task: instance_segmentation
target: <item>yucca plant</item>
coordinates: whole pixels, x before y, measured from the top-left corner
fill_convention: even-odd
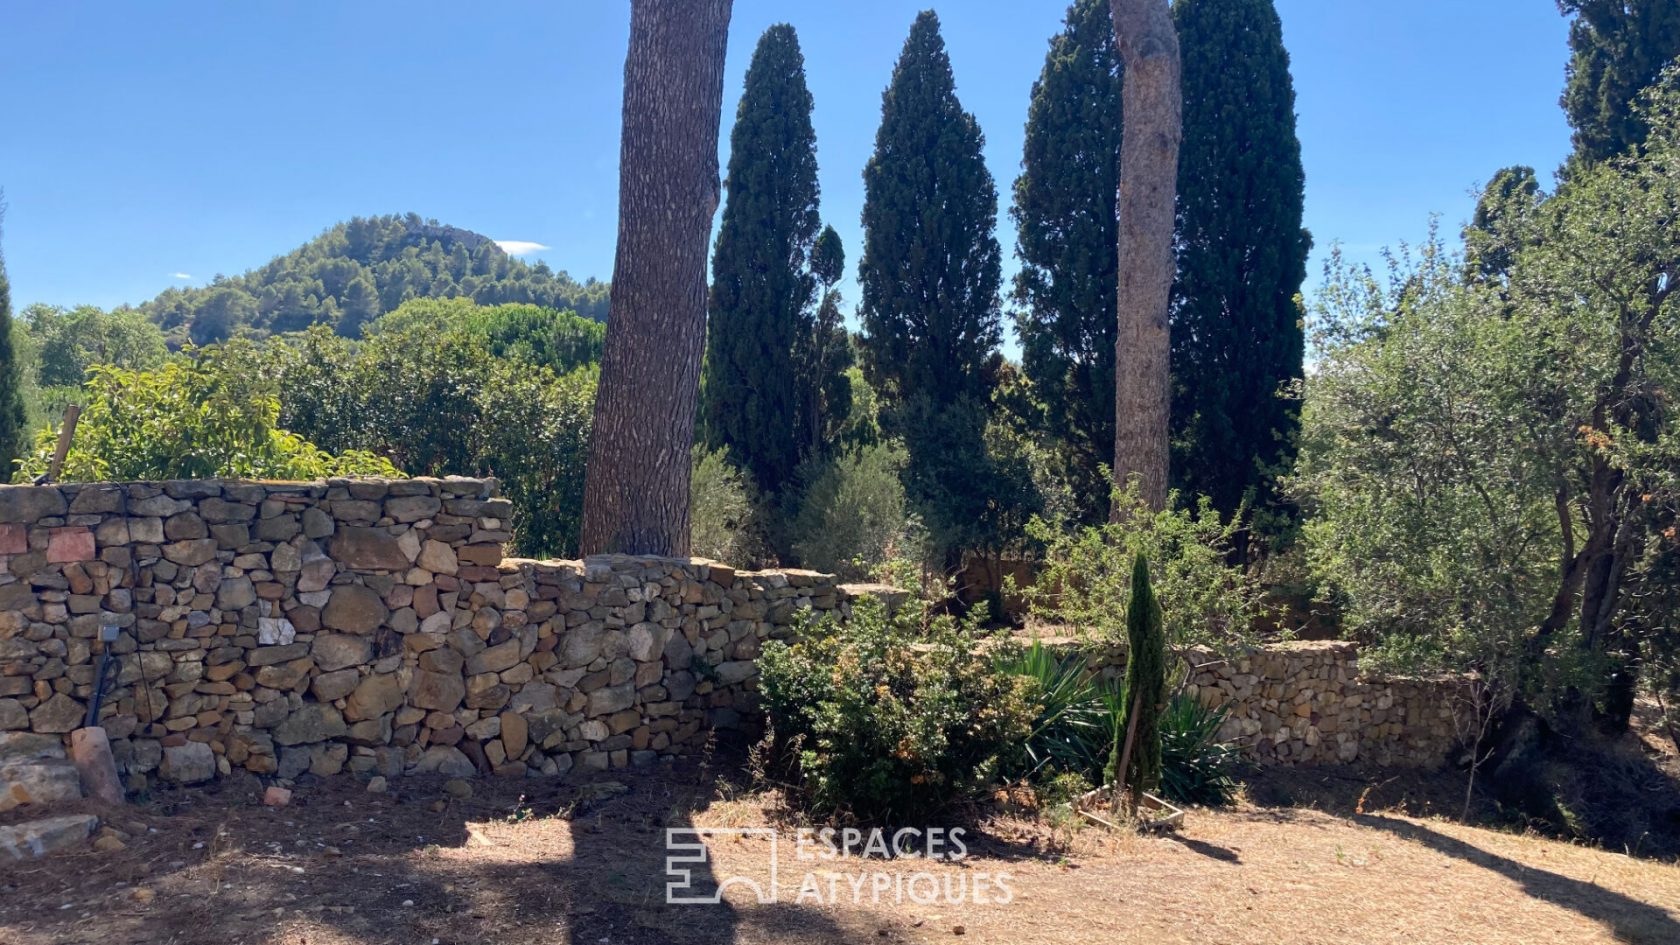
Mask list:
[[[1177,803],[1220,807],[1231,801],[1238,787],[1237,771],[1241,761],[1236,746],[1218,741],[1218,732],[1226,717],[1225,709],[1208,707],[1195,697],[1181,691],[1173,696],[1160,720],[1161,750],[1161,786],[1164,796]]]
[[[1037,639],[1027,647],[1006,651],[995,662],[996,671],[1029,679],[1027,697],[1038,709],[1024,752],[1025,769],[1018,774],[1035,778],[1052,776],[1060,771],[1087,775],[1099,769],[1112,737],[1113,715],[1110,704],[1112,687],[1095,679],[1084,658],[1075,653],[1061,657]]]

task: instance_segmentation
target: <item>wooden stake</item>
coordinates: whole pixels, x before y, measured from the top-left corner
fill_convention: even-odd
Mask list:
[[[1126,790],[1130,756],[1135,738],[1135,732],[1141,704],[1142,693],[1138,692],[1134,697],[1127,726],[1127,731],[1120,762],[1115,775],[1115,809],[1121,809],[1122,795],[1127,797],[1126,809],[1129,813],[1134,807],[1130,802],[1129,794]]]
[[[56,482],[60,475],[72,441],[79,417],[80,406],[74,403],[67,405],[64,413],[55,452],[46,475],[45,483]]]

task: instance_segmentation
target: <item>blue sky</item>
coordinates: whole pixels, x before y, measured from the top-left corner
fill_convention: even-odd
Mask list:
[[[629,10],[626,0],[542,0],[538,2],[151,2],[7,4],[0,38],[0,180],[9,204],[5,250],[16,305],[139,302],[172,285],[195,284],[257,266],[348,216],[411,211],[493,236],[546,246],[528,256],[579,276],[610,277],[615,237],[619,109]],[[1531,163],[1546,180],[1568,151],[1568,129],[1556,101],[1564,78],[1566,24],[1550,3],[1521,0],[1277,0],[1293,70],[1307,179],[1306,222],[1316,240],[1313,280],[1333,239],[1356,258],[1374,260],[1381,246],[1422,237],[1433,212],[1454,232],[1473,207],[1472,188],[1504,164]],[[799,29],[815,103],[824,216],[841,231],[852,267],[860,245],[861,175],[879,118],[880,94],[920,1],[860,0],[831,4],[736,0],[729,47],[723,146],[753,44],[766,26],[786,19]],[[999,238],[1012,251],[1006,196],[1017,173],[1029,90],[1065,9],[1064,0],[964,0],[939,7],[962,102],[980,120],[1001,198]]]

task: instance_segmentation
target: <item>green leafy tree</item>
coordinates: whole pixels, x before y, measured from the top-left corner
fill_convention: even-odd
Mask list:
[[[1502,280],[1507,277],[1516,248],[1511,241],[1521,232],[1526,219],[1538,205],[1542,196],[1534,169],[1526,166],[1511,166],[1499,170],[1483,190],[1470,223],[1464,232],[1466,261],[1472,278]]]
[[[1299,404],[1280,392],[1301,376],[1304,347],[1303,315],[1297,301],[1311,240],[1302,227],[1304,176],[1295,124],[1294,93],[1279,18],[1270,0],[1176,0],[1173,7],[1183,61],[1183,120],[1177,216],[1178,271],[1173,293],[1172,338],[1174,455],[1172,465],[1184,493],[1209,496],[1215,509],[1230,517],[1251,494],[1258,508],[1271,502],[1274,471],[1290,462]]]
[[[707,329],[702,422],[710,446],[723,449],[768,493],[780,494],[792,478],[800,458],[799,403],[796,351],[809,328],[815,280],[810,270],[810,255],[819,225],[815,136],[811,121],[812,98],[805,82],[804,63],[793,27],[782,23],[766,29],[753,54],[731,137],[727,193],[713,258]]]
[[[108,313],[94,306],[80,306],[70,309],[37,304],[29,306],[23,313],[25,325],[37,344],[38,353],[37,382],[43,386],[81,385],[91,365],[109,364],[132,369],[146,369],[160,365],[167,355],[163,332],[136,310],[123,308]]]
[[[592,364],[558,376],[548,367],[515,360],[494,361],[477,398],[479,414],[473,428],[477,472],[495,476],[514,507],[512,523],[513,544],[520,553],[534,558],[575,555],[580,535],[584,469],[599,367]]]
[[[985,515],[989,478],[984,440],[989,400],[988,368],[999,337],[1000,249],[994,235],[997,193],[983,156],[983,136],[974,118],[960,107],[937,16],[929,10],[917,16],[885,93],[875,151],[865,168],[864,247],[860,270],[865,371],[889,411],[888,426],[903,434],[909,455],[906,491],[952,565],[961,553],[961,533]]]
[[[723,450],[705,450],[697,446],[693,452],[691,475],[690,554],[740,566],[751,566],[761,557],[762,543],[758,537],[755,519],[759,498],[751,479],[731,463]]]
[[[1029,535],[1043,546],[1038,580],[1026,593],[1034,615],[1047,623],[1074,628],[1098,645],[1112,645],[1124,640],[1133,589],[1132,566],[1141,555],[1154,563],[1152,587],[1167,615],[1165,630],[1171,647],[1198,646],[1229,653],[1254,642],[1256,628],[1267,614],[1260,584],[1253,573],[1230,562],[1238,523],[1222,519],[1205,498],[1189,509],[1175,501],[1159,512],[1148,511],[1135,489],[1116,494],[1114,501],[1122,513],[1117,520],[1069,531],[1042,519],[1027,526]]]
[[[1589,714],[1613,731],[1627,727],[1644,653],[1664,647],[1641,633],[1672,634],[1668,620],[1646,620],[1648,602],[1662,598],[1663,559],[1675,550],[1674,513],[1680,502],[1680,438],[1672,392],[1680,382],[1676,289],[1680,284],[1680,231],[1680,91],[1671,75],[1644,115],[1652,134],[1637,156],[1581,167],[1521,224],[1507,282],[1495,288],[1465,279],[1463,264],[1432,245],[1420,265],[1402,265],[1388,290],[1360,272],[1331,272],[1319,368],[1308,382],[1300,492],[1315,514],[1306,527],[1310,559],[1332,592],[1342,596],[1355,633],[1408,636],[1452,665],[1478,664],[1513,695],[1578,736]]]
[[[330,449],[365,449],[390,457],[410,475],[476,474],[496,476],[514,507],[511,526],[515,548],[526,556],[575,555],[581,526],[583,473],[598,373],[594,362],[559,372],[589,346],[567,332],[576,317],[523,305],[475,306],[467,300],[414,300],[367,326],[365,340],[353,343],[323,325],[267,342],[270,369],[278,376],[284,422]]]
[[[2,245],[0,248],[0,467],[9,473],[13,464],[23,453],[27,444],[26,411],[22,392],[25,381],[14,344],[10,286],[6,271]],[[4,200],[0,193],[0,238],[3,238]]]
[[[1670,0],[1558,0],[1561,13],[1573,16],[1569,37],[1571,56],[1561,103],[1574,130],[1575,163],[1594,163],[1627,152],[1644,141],[1649,129],[1648,121],[1634,105],[1640,93],[1656,82],[1662,70],[1680,54],[1680,5]]]
[[[1083,499],[1080,518],[1090,523],[1107,518],[1108,473],[1114,446],[1117,229],[1116,209],[1121,133],[1121,78],[1108,0],[1078,0],[1068,8],[1064,30],[1052,39],[1041,75],[1034,83],[1026,127],[1022,174],[1016,179],[1011,214],[1017,225],[1017,253],[1022,265],[1014,280],[1015,325],[1022,344],[1022,370],[1031,381],[1042,409],[1041,429],[1053,444],[1059,473]]]
[[[310,479],[341,475],[400,476],[400,472],[382,457],[353,449],[335,455],[278,426],[280,409],[275,381],[262,369],[264,354],[249,341],[237,340],[224,345],[192,350],[152,371],[134,371],[107,365],[95,366],[82,394],[86,402],[60,478],[72,481],[181,479],[219,477],[270,479]],[[50,427],[40,431],[18,474],[22,481],[47,470],[56,447],[57,431]]]
[[[848,580],[869,580],[884,563],[895,557],[920,560],[916,529],[907,508],[901,474],[906,459],[901,447],[879,444],[861,447],[835,457],[832,462],[824,464],[805,487],[803,502],[793,526],[793,548],[803,566],[836,574]]]

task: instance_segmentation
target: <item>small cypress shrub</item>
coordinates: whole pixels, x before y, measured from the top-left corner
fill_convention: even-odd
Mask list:
[[[1127,663],[1124,714],[1116,732],[1108,773],[1110,781],[1130,788],[1133,797],[1160,789],[1162,764],[1161,716],[1166,704],[1165,647],[1162,613],[1150,583],[1147,559],[1141,552],[1135,559],[1127,618],[1129,650]],[[1129,732],[1132,741],[1122,783],[1119,770]]]

